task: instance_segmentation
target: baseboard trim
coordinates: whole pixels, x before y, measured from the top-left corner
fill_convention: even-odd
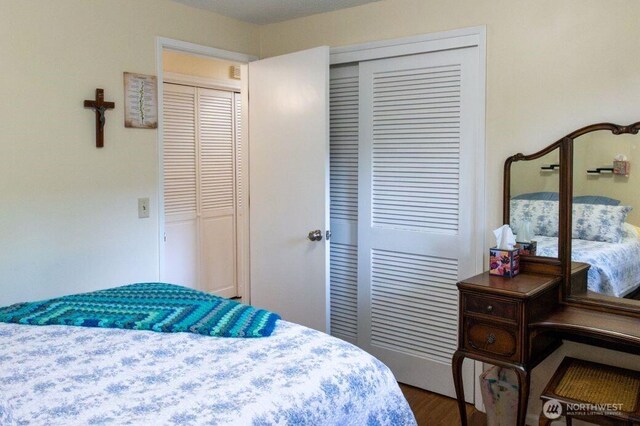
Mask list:
[[[539,416],[540,415],[528,413],[525,420],[526,425],[533,426],[537,426],[539,423]]]
[[[526,425],[531,426],[537,426],[539,423],[539,416],[540,415],[536,414],[528,413],[525,420]],[[564,418],[562,419],[555,420],[552,422],[552,426],[562,426],[567,424],[565,423]]]

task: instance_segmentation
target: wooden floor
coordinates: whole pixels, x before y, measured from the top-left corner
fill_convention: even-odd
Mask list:
[[[451,426],[460,425],[457,403],[455,399],[446,397],[417,388],[408,385],[400,384],[400,387],[412,410],[419,426],[427,425],[434,426]],[[470,426],[486,426],[486,416],[482,413],[476,410],[473,405],[467,403],[467,414]]]

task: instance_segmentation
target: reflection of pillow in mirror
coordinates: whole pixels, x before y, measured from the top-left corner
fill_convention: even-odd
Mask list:
[[[604,196],[587,195],[585,196],[577,196],[573,198],[573,203],[580,204],[596,204],[616,206],[620,205],[620,200],[618,200]]]
[[[512,197],[512,200],[536,200],[559,201],[559,192],[534,192],[532,193],[528,193],[522,194]]]
[[[531,223],[531,229],[534,234],[543,236],[554,237],[558,237],[558,217],[559,219],[558,201],[536,200],[514,200],[512,199],[510,203],[510,227],[516,232],[521,229],[522,225],[527,221]]]
[[[573,204],[573,221],[572,238],[585,240],[615,243],[619,243],[624,236],[624,225],[627,215],[633,208],[629,206],[616,206],[589,204]]]

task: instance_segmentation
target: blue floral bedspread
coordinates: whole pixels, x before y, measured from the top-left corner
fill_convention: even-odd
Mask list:
[[[635,236],[626,236],[621,243],[613,243],[576,239],[572,239],[572,260],[591,264],[588,274],[588,289],[608,296],[623,297],[640,287],[640,240]],[[557,248],[558,238],[551,237],[536,236],[537,246],[537,255],[543,256],[557,257]]]
[[[415,425],[415,419],[390,370],[378,360],[350,344],[308,328],[279,320],[272,336],[259,339],[233,339],[186,333],[157,333],[149,331],[72,327],[59,325],[37,326],[0,323],[0,425],[314,425]]]

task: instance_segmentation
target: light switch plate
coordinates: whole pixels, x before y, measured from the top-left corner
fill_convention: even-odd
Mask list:
[[[141,218],[149,218],[149,199],[148,197],[146,198],[139,198],[138,201],[138,217]]]

